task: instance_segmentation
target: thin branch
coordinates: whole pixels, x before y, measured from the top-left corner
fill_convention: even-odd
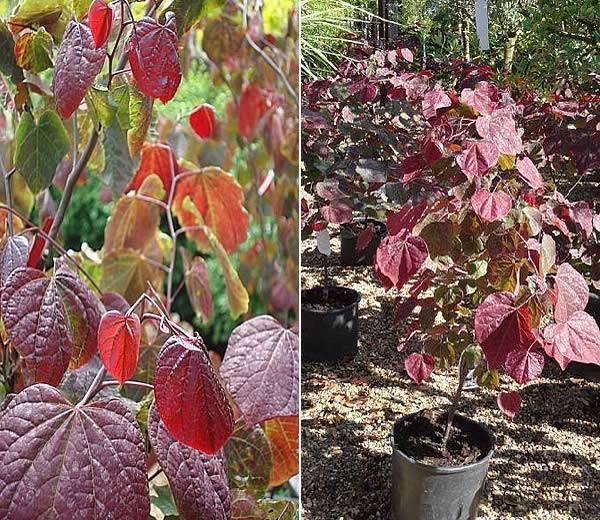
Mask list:
[[[132,380],[130,381],[125,381],[122,385],[119,381],[113,380],[108,380],[101,383],[98,392],[104,388],[112,386],[116,386],[131,387],[138,388],[146,390],[154,390],[154,386],[151,384],[139,381]]]
[[[12,210],[12,197],[10,181],[10,175],[6,172],[3,160],[0,155],[0,173],[4,179],[4,183],[6,200],[8,207]],[[9,236],[12,237],[14,234],[14,229],[13,216],[12,211],[7,220],[7,227]]]
[[[82,400],[77,404],[77,407],[81,407],[85,405],[97,394],[101,387],[104,378],[106,374],[106,369],[103,365],[96,375],[92,383],[88,389]]]

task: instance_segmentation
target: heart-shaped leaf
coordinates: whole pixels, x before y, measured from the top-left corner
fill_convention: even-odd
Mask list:
[[[46,277],[43,272],[31,268],[23,267],[14,271],[6,281],[0,300],[1,314],[12,345],[23,359],[26,371],[26,379],[32,382],[43,382],[57,387],[70,362],[73,346],[73,339],[68,324],[67,317],[55,279]]]
[[[496,165],[499,157],[499,151],[495,144],[487,140],[473,141],[468,142],[461,153],[457,156],[456,161],[461,170],[467,177],[470,180],[477,177],[483,177],[492,167]]]
[[[598,325],[592,316],[583,311],[577,311],[570,315],[566,321],[549,325],[544,330],[544,338],[546,342],[544,347],[547,354],[559,360],[563,359],[584,363],[600,364],[600,331]]]
[[[416,274],[428,256],[428,250],[427,245],[422,238],[412,235],[406,230],[395,235],[389,235],[382,240],[377,250],[375,260],[375,272],[384,287],[387,289],[394,287],[401,289],[408,280],[415,274]]]
[[[417,223],[419,223],[423,215],[427,209],[427,205],[425,201],[415,205],[407,204],[396,211],[388,213],[386,225],[389,234],[394,235],[398,234],[405,230],[411,232]]]
[[[426,119],[430,119],[436,116],[438,109],[450,107],[452,103],[451,99],[439,85],[437,85],[423,96],[422,107],[423,114]]]
[[[435,361],[432,355],[428,353],[412,353],[405,359],[404,364],[407,373],[417,384],[421,384],[424,381],[429,378],[435,367]]]
[[[139,154],[143,148],[144,142],[152,121],[154,99],[144,94],[132,80],[129,85],[129,98],[128,102],[129,128],[127,131],[127,140],[130,156],[133,157]],[[168,195],[168,189],[165,184],[165,191]]]
[[[21,235],[14,235],[7,238],[3,241],[0,247],[0,290],[12,272],[21,267],[25,267],[27,263],[29,254],[29,244],[27,238]]]
[[[177,441],[166,428],[155,406],[151,406],[148,423],[148,432],[151,444],[156,454],[161,467],[167,476],[180,516],[185,520],[195,520],[199,519],[214,520],[230,520],[230,500],[226,470],[222,452],[214,456],[204,454]]]
[[[144,183],[147,178],[153,174],[158,176],[162,182],[163,190],[163,195],[159,198],[164,200],[169,194],[173,180],[178,171],[178,166],[173,152],[168,143],[161,142],[157,143],[144,143],[141,150],[140,163],[133,178],[125,190],[126,193],[132,190],[138,191]],[[157,198],[156,194],[148,196]]]
[[[112,27],[113,19],[113,12],[111,7],[103,0],[94,0],[90,5],[88,12],[88,22],[91,33],[92,34],[96,49],[104,46],[108,39]]]
[[[375,235],[374,225],[369,225],[360,232],[357,238],[356,245],[356,250],[361,251],[367,248],[373,239]]]
[[[173,13],[166,13],[164,26],[150,17],[144,17],[135,22],[133,31],[125,46],[132,72],[137,84],[142,92],[148,96],[159,99],[164,103],[170,101],[176,93],[181,80],[181,71],[178,52],[178,41],[176,23]]]
[[[268,109],[267,103],[263,93],[260,88],[252,84],[244,87],[240,101],[238,119],[238,130],[240,135],[247,140],[254,139],[258,126]]]
[[[21,116],[15,135],[15,146],[14,161],[17,168],[26,181],[31,191],[36,194],[50,186],[52,182],[57,167],[68,151],[68,138],[64,126],[55,112],[47,111],[41,115],[37,124],[30,112],[24,112]]]
[[[258,497],[263,496],[268,486],[272,467],[271,445],[260,425],[250,429],[240,429],[233,434],[224,447],[224,454],[228,469],[229,482],[231,487],[241,487],[251,492]]]
[[[525,157],[517,160],[516,165],[517,170],[520,176],[535,190],[544,190],[544,185],[543,180],[538,170],[529,157]]]
[[[55,61],[53,88],[57,111],[63,119],[69,118],[77,109],[91,86],[102,69],[106,54],[106,47],[96,48],[90,28],[84,24],[71,20],[67,26],[64,36]]]
[[[206,139],[210,138],[214,135],[216,124],[215,112],[213,106],[206,104],[202,104],[194,109],[189,116],[189,122],[191,127],[198,136],[202,139]]]
[[[496,370],[504,363],[509,352],[517,349],[528,348],[535,339],[528,322],[527,308],[523,307],[517,308],[512,294],[507,292],[499,292],[489,295],[479,306],[475,314],[475,331],[476,339],[483,348],[489,367]]]
[[[103,315],[98,328],[98,348],[101,360],[109,373],[122,384],[133,376],[136,370],[139,356],[141,327],[139,317],[133,313],[128,315],[112,310]]]
[[[521,407],[522,400],[520,394],[516,391],[512,391],[510,392],[502,392],[498,394],[497,399],[497,403],[501,411],[507,416],[513,420],[518,413]]]
[[[474,89],[465,88],[461,91],[460,98],[460,103],[467,105],[476,110],[479,114],[489,115],[492,113],[498,104],[498,90],[494,85],[485,81],[481,81],[476,84]]]
[[[214,454],[220,450],[233,432],[233,414],[220,380],[214,372],[202,339],[198,336],[192,338],[181,336],[173,336],[166,341],[157,357],[155,376],[155,392],[156,406],[163,422],[173,436],[180,442],[208,454]]]
[[[586,308],[589,298],[589,288],[585,279],[581,274],[568,263],[562,263],[558,268],[555,280],[557,294],[557,298],[554,313],[557,322],[566,322],[576,311],[582,311]]]
[[[502,110],[497,110],[489,116],[483,115],[476,120],[476,128],[478,133],[484,140],[488,141],[494,145],[500,154],[511,155],[515,155],[521,153],[522,149],[522,142],[521,138],[517,132],[515,122],[512,116],[508,111]]]
[[[281,417],[268,420],[263,423],[263,427],[271,446],[272,460],[272,466],[269,484],[270,487],[280,486],[286,482],[299,471],[299,460],[298,456],[299,442],[299,416],[292,416],[290,417]]]
[[[231,334],[220,371],[223,378],[234,397],[244,419],[249,427],[275,417],[298,415],[298,356],[299,342],[298,335],[282,326],[272,316],[258,316],[237,327]]]
[[[200,256],[191,258],[189,253],[185,248],[181,248],[181,253],[184,269],[184,279],[188,295],[193,308],[196,314],[202,317],[204,321],[209,321],[212,315],[212,296],[207,265],[204,259]]]
[[[517,383],[524,384],[538,378],[542,373],[544,366],[544,355],[529,348],[512,351],[508,354],[505,363],[505,367],[507,374],[511,376]]]
[[[243,190],[231,174],[216,167],[209,167],[193,172],[189,172],[177,184],[173,206],[173,210],[182,226],[197,226],[198,222],[194,211],[189,211],[184,204],[185,199],[189,197],[202,217],[204,225],[211,227],[217,238],[227,253],[232,253],[244,242],[247,236],[248,224],[248,214],[243,205],[244,199]],[[210,246],[204,232],[200,230],[187,233],[189,237],[194,240],[202,251],[210,251]]]
[[[480,188],[476,190],[471,199],[471,204],[475,213],[484,220],[491,222],[502,219],[509,213],[512,207],[512,198],[508,193],[501,191],[490,192],[489,190]]]
[[[62,518],[76,519],[93,518],[146,520],[150,512],[149,494],[146,470],[144,441],[134,418],[128,408],[118,399],[97,401],[83,406],[74,407],[55,389],[46,385],[35,385],[25,389],[10,401],[0,418],[0,517],[8,519],[25,518]]]
[[[353,218],[352,209],[349,200],[340,200],[332,200],[328,205],[320,208],[320,213],[327,222],[334,224],[343,224],[351,222]]]
[[[53,66],[50,57],[53,43],[51,35],[42,27],[35,32],[26,32],[20,36],[16,42],[14,51],[18,66],[33,73],[38,74]]]

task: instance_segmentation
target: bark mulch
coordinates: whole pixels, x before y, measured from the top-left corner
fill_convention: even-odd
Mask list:
[[[330,274],[338,284],[356,289],[361,293],[359,353],[353,361],[337,365],[302,363],[302,518],[308,520],[365,520],[390,518],[391,431],[395,418],[425,408],[446,406],[455,384],[455,373],[438,373],[419,387],[409,379],[403,368],[403,355],[396,351],[398,330],[393,321],[394,292],[386,293],[376,280],[370,267],[341,268],[335,253],[330,260]],[[488,425],[496,436],[497,448],[490,465],[489,479],[479,518],[490,520],[596,520],[600,519],[600,383],[562,374],[557,365],[548,362],[542,378],[521,389],[523,405],[520,413],[512,423],[497,408],[494,393],[481,389],[469,392],[463,400],[461,412]],[[307,289],[322,282],[322,257],[315,250],[315,242],[308,241],[303,244],[302,286]],[[502,389],[513,388],[510,379],[503,376]],[[334,238],[331,248],[339,251],[339,243]]]

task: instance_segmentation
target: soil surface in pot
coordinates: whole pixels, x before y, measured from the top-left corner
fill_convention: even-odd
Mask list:
[[[472,464],[485,456],[485,447],[473,437],[472,432],[465,429],[454,421],[446,448],[442,447],[446,424],[446,418],[436,411],[425,410],[415,416],[411,417],[404,422],[400,434],[396,436],[395,441],[398,449],[416,461],[426,464],[441,467],[458,466]]]
[[[328,312],[338,310],[351,305],[356,302],[356,294],[348,289],[341,287],[328,287],[326,288],[319,288],[314,290],[303,292],[302,297],[302,308],[308,310],[320,312]]]

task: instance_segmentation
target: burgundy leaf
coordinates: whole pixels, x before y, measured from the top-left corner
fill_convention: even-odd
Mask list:
[[[137,367],[139,355],[141,327],[139,317],[135,314],[124,314],[112,309],[102,316],[98,329],[98,348],[101,360],[109,373],[121,384],[133,377]]]
[[[428,250],[427,245],[423,239],[412,235],[406,230],[398,234],[385,237],[381,242],[377,250],[375,260],[375,272],[382,284],[387,289],[394,287],[400,289],[419,269],[426,259],[428,255]]]
[[[395,235],[405,230],[411,232],[416,224],[419,223],[423,215],[427,208],[427,203],[424,201],[415,205],[407,204],[394,213],[388,213],[386,225],[389,235]]]
[[[181,336],[173,336],[166,341],[157,358],[155,376],[155,395],[156,405],[161,418],[171,434],[180,442],[208,454],[213,454],[219,451],[233,432],[233,414],[220,380],[214,372],[202,339],[198,336],[192,338]]]
[[[198,136],[202,139],[206,139],[210,138],[214,135],[216,124],[216,120],[214,108],[208,104],[202,104],[194,109],[189,116],[189,122],[191,127]]]
[[[488,189],[477,189],[471,198],[471,204],[475,213],[484,220],[491,222],[502,219],[509,213],[512,207],[512,199],[510,195],[503,191],[490,192]]]
[[[29,244],[27,240],[24,236],[8,236],[0,247],[0,290],[12,272],[21,267],[25,267],[27,263],[29,254]]]
[[[513,295],[507,292],[498,292],[488,296],[478,308],[475,314],[475,331],[476,339],[483,348],[490,369],[498,369],[505,361],[508,353],[516,349],[527,348],[534,340],[533,334],[528,323],[528,317],[526,308],[516,308]]]
[[[554,311],[555,318],[557,322],[564,322],[568,320],[571,315],[586,308],[589,298],[589,288],[586,281],[583,276],[568,263],[563,263],[558,268],[555,280],[557,295],[557,299]]]
[[[98,48],[102,47],[107,41],[112,27],[113,19],[113,12],[111,7],[107,4],[105,0],[94,0],[90,5],[88,13],[88,23],[95,43],[95,47]]]
[[[73,346],[73,338],[67,322],[67,316],[54,278],[47,278],[44,273],[35,269],[25,267],[15,270],[6,281],[0,302],[1,314],[12,345],[20,355],[24,362],[27,379],[33,382],[42,382],[57,386],[69,364]]]
[[[35,237],[29,253],[27,264],[28,267],[38,267],[43,251],[46,245],[46,239],[41,233],[37,233]],[[54,221],[54,217],[48,217],[43,220],[42,231],[46,234],[48,234],[51,228]],[[48,189],[45,193],[49,193]]]
[[[176,441],[164,425],[155,406],[152,406],[149,414],[148,425],[148,432],[150,441],[161,467],[166,474],[180,517],[185,520],[230,520],[230,498],[225,464],[221,452],[213,456],[204,454]]]
[[[374,84],[368,84],[362,89],[361,93],[360,102],[364,104],[370,103],[375,100],[378,94],[378,87]]]
[[[159,98],[164,104],[172,99],[177,91],[181,78],[181,71],[178,52],[178,41],[175,17],[172,12],[167,12],[165,18],[165,24],[161,25],[151,17],[144,17],[135,22],[134,29],[125,46],[132,72],[141,92],[152,98]]]
[[[596,322],[593,317],[583,311],[578,311],[570,315],[566,322],[548,325],[544,330],[544,338],[546,342],[544,348],[547,354],[558,360],[563,358],[567,360],[583,363],[600,364],[600,331]]]
[[[498,110],[489,116],[480,116],[476,122],[476,128],[479,135],[485,140],[489,141],[495,145],[500,154],[515,155],[521,153],[522,149],[522,142],[521,138],[517,132],[515,122],[511,115],[505,111]]]
[[[352,212],[352,208],[347,201],[341,200],[332,200],[327,207],[325,206],[320,209],[321,214],[329,223],[336,224],[342,224],[351,222],[353,218]]]
[[[475,87],[474,89],[466,88],[461,91],[460,98],[460,102],[471,107],[481,114],[490,116],[498,104],[498,92],[495,86],[485,81],[480,81]]]
[[[518,413],[521,407],[522,400],[520,394],[516,391],[512,391],[510,392],[503,392],[499,393],[497,399],[497,403],[501,411],[507,416],[513,420]]]
[[[405,359],[404,364],[407,373],[417,384],[421,384],[425,380],[429,378],[435,367],[435,362],[431,354],[425,353],[426,354],[418,353],[412,353]]]
[[[375,235],[374,225],[369,225],[359,233],[356,243],[356,251],[362,251],[367,248],[373,239]]]
[[[516,161],[516,167],[519,174],[534,190],[538,191],[544,189],[544,185],[543,180],[538,170],[531,160],[527,157],[525,157]]]
[[[69,366],[72,370],[85,364],[93,357],[97,350],[97,335],[101,314],[101,303],[95,295],[81,279],[66,267],[61,267],[56,271],[55,279],[61,296],[72,334],[73,342],[71,361]]]
[[[409,156],[404,159],[401,164],[400,168],[403,175],[402,182],[407,183],[416,178],[420,177],[424,169],[428,166],[427,160],[422,153],[418,153]]]
[[[594,227],[593,218],[594,220],[594,212],[586,201],[579,201],[570,205],[568,215],[569,220],[574,224],[577,229],[581,231],[587,240],[591,237]]]
[[[63,119],[69,118],[78,108],[88,89],[94,83],[96,76],[101,72],[106,54],[106,48],[102,47],[97,49],[91,32],[87,25],[71,20],[68,24],[55,61],[55,67],[53,88],[57,111]]]
[[[123,296],[117,293],[108,292],[103,294],[100,298],[105,307],[107,311],[114,310],[118,311],[124,314],[129,310],[130,306]]]
[[[517,383],[524,384],[537,378],[541,375],[544,365],[544,355],[529,348],[512,351],[508,354],[505,363],[505,367],[507,374],[511,376]]]
[[[497,147],[490,141],[485,140],[481,141],[469,141],[463,151],[457,156],[456,160],[462,172],[471,180],[476,177],[482,177],[497,163],[499,156],[499,152]]]
[[[83,406],[73,406],[55,389],[46,385],[35,385],[25,389],[10,401],[0,418],[0,517],[9,520],[36,518],[86,520],[92,518],[146,520],[150,512],[149,493],[146,470],[144,441],[133,415],[119,399],[97,401]]]
[[[238,130],[241,136],[248,140],[254,139],[257,128],[263,117],[269,109],[263,91],[257,85],[251,84],[244,87],[240,101],[238,119]]]
[[[450,107],[452,103],[451,99],[439,85],[436,85],[433,89],[429,91],[423,96],[422,107],[423,114],[426,119],[430,119],[436,116],[438,109]]]
[[[298,335],[282,326],[272,316],[258,316],[244,323],[235,329],[230,337],[227,349],[220,370],[223,378],[234,397],[246,422],[249,427],[275,417],[298,415],[298,356],[299,344]]]

